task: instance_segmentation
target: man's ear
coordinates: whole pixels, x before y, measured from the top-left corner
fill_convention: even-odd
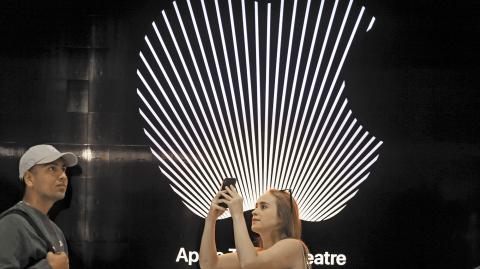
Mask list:
[[[33,186],[33,182],[34,176],[32,172],[30,171],[26,171],[26,172],[23,179],[25,183],[26,186],[29,187]]]

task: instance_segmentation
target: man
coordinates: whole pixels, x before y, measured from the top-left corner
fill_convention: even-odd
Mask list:
[[[69,268],[68,249],[63,233],[55,223],[50,220],[47,214],[55,202],[64,198],[68,183],[68,179],[65,173],[66,167],[71,167],[76,165],[79,159],[71,152],[62,153],[50,145],[37,145],[28,149],[21,158],[19,164],[19,176],[25,187],[24,199],[0,215],[0,269],[9,268],[45,268],[62,269]]]

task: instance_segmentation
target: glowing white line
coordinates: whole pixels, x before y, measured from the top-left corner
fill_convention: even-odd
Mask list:
[[[193,202],[199,199],[190,199],[185,196],[182,192],[178,190],[171,184],[169,184],[172,189],[176,194],[180,196],[180,197],[184,203],[188,203],[188,206],[192,212],[193,212],[201,217],[206,217],[208,213],[203,207],[201,208],[196,204]],[[162,169],[162,174],[164,174],[168,179],[172,181],[174,179],[167,172]]]
[[[359,126],[355,132],[350,138],[346,145],[342,147],[342,150],[331,165],[330,164],[331,158],[333,158],[338,150],[345,140],[348,135],[349,135],[351,130],[356,123],[356,119],[354,119],[347,131],[344,134],[341,140],[327,162],[322,168],[319,174],[324,175],[328,175],[346,151],[362,129],[362,126]],[[310,180],[300,185],[298,193],[300,193],[298,201],[302,201],[300,205],[302,212],[305,210],[303,201],[304,199],[304,191],[305,191],[313,187],[312,184],[315,178],[310,178]],[[324,171],[327,167],[329,168],[325,174]],[[295,186],[292,188],[297,189],[297,187]],[[316,168],[315,172],[319,171]],[[311,191],[309,194],[311,195]]]
[[[191,156],[195,156],[193,152],[184,139],[180,134],[179,130],[176,127],[166,111],[165,110],[154,93],[153,92],[148,84],[145,80],[140,71],[137,70],[137,74],[152,97],[155,101],[157,105],[165,116],[174,130],[179,136],[183,143],[187,148]],[[167,127],[165,126],[149,103],[140,91],[137,88],[137,94],[141,99],[150,111],[154,116],[164,130],[168,133],[170,137],[173,137]],[[196,163],[200,169],[203,177],[208,178],[209,176],[207,172],[203,168],[203,164],[199,162],[195,157],[194,159]],[[183,150],[176,140],[172,139],[177,146],[181,151],[182,154],[188,158],[188,156]],[[156,129],[153,124],[150,124],[155,131]],[[140,108],[140,114],[144,114],[143,113]],[[210,185],[215,189],[217,187]],[[149,120],[146,119],[148,124]],[[211,181],[207,181],[211,184]],[[160,132],[156,131],[158,135],[158,133]],[[202,162],[204,161],[202,158]]]
[[[317,198],[321,199],[327,194],[333,184],[335,184],[348,170],[371,144],[375,138],[373,136],[354,157],[344,168],[342,168],[341,167],[344,162],[338,167],[330,177],[328,177],[326,181],[322,184],[317,185],[317,187],[321,185],[321,187],[319,191],[314,193],[318,193]],[[339,175],[335,175],[336,173],[340,168],[342,169],[342,170]],[[311,214],[309,209],[306,213],[307,217]],[[344,161],[348,160],[349,156],[346,157]],[[349,173],[345,178],[348,177]],[[334,175],[336,177],[333,179]],[[332,182],[332,184],[329,183]],[[327,187],[326,189],[324,188]]]
[[[319,116],[314,128],[306,149],[303,148],[307,140],[303,139],[300,149],[301,154],[303,151],[304,153],[300,163],[304,164],[305,159],[312,143],[314,139],[318,139],[321,137],[321,133],[318,137],[315,135],[322,118],[327,105],[335,83],[332,83],[332,87],[330,87],[328,94],[324,102]],[[325,74],[320,87],[320,92],[322,92],[326,82],[331,69],[336,52],[341,38],[343,34],[343,32],[352,4],[352,0],[351,0],[347,9],[344,16],[331,56],[326,69]],[[295,178],[299,172],[305,169],[305,165],[297,170],[298,162],[296,162],[293,169],[295,172]],[[312,114],[315,114],[320,100],[320,94],[314,105]],[[309,131],[313,122],[313,117],[311,117],[307,125],[306,135]]]
[[[215,0],[215,5],[220,32],[225,61],[227,70],[228,78],[229,83],[231,91],[231,95],[233,102],[233,106],[236,124],[238,132],[237,133],[232,129],[232,134],[236,152],[239,152],[237,141],[235,134],[238,134],[241,148],[241,154],[243,158],[243,162],[239,162],[241,176],[242,179],[246,179],[246,177],[244,165],[247,165],[245,159],[243,144],[243,137],[238,119],[238,114],[235,95],[234,89],[228,56],[225,40],[222,20],[221,19],[221,14],[219,9],[218,0]],[[243,186],[244,194],[247,202],[251,200],[248,191],[248,187],[244,181],[245,180],[239,180],[241,186]],[[230,114],[230,110],[228,106],[228,102],[224,102],[227,106],[227,115],[229,115],[229,120],[231,119]],[[232,122],[231,124],[232,128],[233,126]]]
[[[166,96],[166,93],[165,93],[163,88],[159,82],[156,76],[153,72],[150,66],[143,55],[144,54],[140,52],[140,56],[145,66],[154,80],[157,86],[162,93],[162,95]],[[183,129],[190,140],[191,141],[195,141],[184,124],[183,121],[180,120],[181,118],[178,114],[175,108],[168,98],[164,98],[168,103],[172,109],[173,112],[179,121]],[[205,166],[208,171],[209,171],[210,177],[213,177],[213,173],[210,169],[210,167],[206,161],[202,158],[203,166]],[[198,148],[195,142],[193,144],[194,147],[197,152],[201,152]],[[140,77],[146,86],[147,85],[148,85],[141,75]],[[183,109],[184,111],[184,107],[180,104]],[[149,42],[146,43],[150,44]],[[157,63],[161,64],[160,62]],[[145,39],[148,40],[148,38]]]
[[[212,35],[210,24],[206,10],[205,3],[204,5],[204,0],[201,0],[202,8],[204,16],[210,43],[210,47],[211,47],[218,76],[219,76],[219,80],[222,93],[225,100],[227,99],[227,96],[223,80],[222,72],[221,72],[217,54],[215,46]],[[232,149],[231,140],[228,135],[227,129],[223,115],[223,113],[220,108],[221,106],[215,91],[214,92],[215,100],[224,129],[227,142],[230,151],[232,155],[239,150],[236,144],[236,140],[233,139],[235,150]],[[238,166],[237,160],[233,155],[232,158],[236,176],[240,175],[240,170]],[[231,117],[230,113],[227,113],[227,117],[229,122],[229,126],[233,126]],[[240,186],[239,190],[241,193],[244,188],[242,182],[238,185]],[[229,107],[228,102],[224,102],[227,111],[230,111]],[[232,137],[236,138],[235,135],[232,131]],[[227,70],[229,70],[229,66],[227,66]],[[221,20],[221,18],[218,19]]]
[[[255,165],[256,175],[257,182],[260,182],[259,187],[258,185],[256,196],[259,197],[261,192],[266,190],[266,179],[262,178],[263,174],[263,166],[261,163],[263,159],[263,154],[261,145],[263,141],[262,139],[261,126],[262,119],[261,108],[261,87],[260,70],[259,45],[259,32],[258,9],[258,2],[255,1],[255,39],[256,73],[257,99],[257,118],[258,144],[258,153],[259,151],[258,162],[255,158]],[[254,144],[254,152],[257,152],[257,148]],[[260,162],[260,165],[257,163]]]
[[[170,155],[162,149],[158,143],[149,133],[145,128],[144,132],[149,139],[150,139],[152,143],[154,143],[161,152],[165,155],[180,172],[184,178],[188,179],[188,181],[192,185],[185,184],[185,181],[184,183],[185,187],[192,193],[201,194],[204,200],[205,198],[206,200],[205,196],[207,196],[208,192],[200,186],[201,190],[205,191],[204,192],[203,194],[198,192],[199,190],[198,188],[196,192],[192,190],[190,186],[195,186],[195,184],[191,183],[191,181],[187,175],[180,169],[176,163],[172,161]],[[176,173],[161,157],[160,159],[161,163],[166,167],[173,173],[176,174]],[[208,206],[205,206],[202,202],[202,204],[207,211],[208,213]],[[179,178],[181,177],[176,177]]]
[[[279,141],[282,133],[283,117],[285,105],[286,92],[286,88],[288,83],[288,78],[290,66],[291,54],[291,50],[293,39],[294,28],[296,17],[297,1],[294,1],[294,7],[292,13],[292,18],[290,30],[289,42],[287,52],[287,58],[286,67],[283,84],[282,95],[279,118],[279,125],[276,133],[277,135],[277,139],[275,145],[274,165],[273,172],[273,177],[279,179],[279,186],[282,186],[285,179],[281,178],[277,178],[278,153],[280,141]],[[284,136],[287,134],[285,132]]]
[[[369,32],[372,28],[375,21],[375,17],[372,17],[367,29],[366,32]]]
[[[205,209],[205,205],[202,203],[200,208],[199,205],[194,202],[198,203],[197,199],[192,199],[192,197],[195,197],[195,193],[191,196],[188,194],[184,191],[186,195],[189,195],[189,197],[187,197],[182,193],[183,192],[178,190],[171,184],[169,184],[176,194],[180,196],[180,197],[184,203],[186,202],[188,203],[190,208],[196,209],[191,211],[193,212],[200,216],[205,218],[208,214],[208,209]],[[166,171],[163,170],[163,174],[171,181],[175,178],[169,175]]]
[[[275,75],[274,93],[273,104],[273,108],[276,108],[278,87],[278,81],[280,62],[281,41],[282,37],[283,17],[284,4],[284,0],[281,0],[281,2],[279,22],[277,46],[276,66]],[[269,162],[268,163],[268,177],[272,179],[272,187],[276,187],[277,178],[273,177],[272,164],[273,148],[275,129],[275,122],[276,114],[273,110],[272,115],[271,125],[272,124],[271,130],[272,130],[270,138],[270,149],[269,154],[270,158],[268,158]]]
[[[149,125],[155,132],[160,139],[166,144],[170,151],[176,155],[178,155],[175,151],[170,145],[163,137],[156,127],[154,125],[143,112],[140,108],[139,110],[140,114]],[[168,134],[168,135],[172,136],[168,129],[165,129],[165,125],[163,123],[158,117],[146,100],[142,94],[138,91],[137,93],[138,93],[142,100],[147,106],[150,111]],[[202,176],[195,166],[192,166],[196,174],[195,176],[188,167],[189,166],[185,166],[185,168],[192,178],[193,177],[199,177],[201,178],[205,176],[205,172]],[[176,146],[178,147],[181,152],[181,156],[185,156],[190,163],[190,158],[185,153],[178,143],[175,141]],[[215,186],[210,185],[209,192],[205,192],[210,195],[215,194]],[[198,164],[198,162],[195,157],[194,159]],[[182,160],[184,159],[180,158],[178,159]],[[207,185],[206,185],[207,189],[209,186]],[[204,170],[201,171],[204,172]]]
[[[364,10],[363,6],[358,17],[355,25],[346,48],[343,55],[338,68],[331,86],[330,90],[332,89],[338,77],[340,71],[343,65],[344,61],[349,49],[354,36],[356,32],[360,21],[363,15]],[[318,125],[317,123],[316,127]]]
[[[300,126],[298,133],[301,135],[303,128],[310,105],[320,68],[323,58],[326,47],[327,41],[328,41],[331,29],[335,16],[338,3],[338,0],[336,0],[332,11],[327,29],[319,58],[317,64],[307,100]],[[296,174],[299,159],[302,155],[304,143],[306,142],[306,139],[302,139],[301,149],[297,150],[299,141],[303,137],[300,135],[298,135],[295,140],[294,148],[292,152],[292,156],[290,160],[289,169],[288,168],[287,178],[290,178],[293,171]],[[321,98],[323,91],[323,87],[321,87],[317,97],[319,99]],[[311,115],[315,115],[318,104],[316,102]],[[307,136],[310,129],[310,122],[304,135]],[[295,160],[294,167],[293,169],[290,169],[292,160]],[[292,178],[297,179],[294,175]],[[322,119],[319,116],[318,120]]]
[[[355,25],[351,35],[350,36],[349,40],[343,55],[332,83],[330,88],[331,90],[334,86],[338,77],[340,71],[343,65],[345,59],[350,47],[356,32],[364,11],[364,7],[363,6],[358,17]],[[344,29],[339,30],[342,32],[343,30]],[[318,123],[315,125],[318,126]],[[342,23],[342,27],[343,29],[343,25]]]
[[[195,191],[190,187],[197,187],[193,185],[192,186],[188,185],[184,180],[182,185],[185,187],[189,190],[191,194],[185,191],[185,189],[180,185],[178,186],[182,188],[184,193],[188,195],[190,198],[189,200],[194,203],[200,207],[201,207],[203,212],[208,212],[208,204],[206,204],[207,198],[203,195],[207,194],[203,194],[199,200],[199,191],[197,188]],[[175,178],[181,178],[174,170],[165,160],[161,159],[160,160],[161,164],[165,167],[173,174],[177,177]],[[168,173],[164,173],[165,176],[171,180],[172,179],[169,175]],[[162,150],[163,154],[166,152]],[[182,173],[183,175],[183,171],[179,171]],[[179,169],[178,165],[176,168]],[[171,181],[174,182],[175,184],[175,181]],[[191,182],[191,180],[188,181]]]
[[[189,200],[187,199],[188,202],[192,204],[192,206],[196,208],[197,210],[191,212],[194,212],[200,216],[202,217],[206,216],[206,212],[203,214],[196,213],[196,211],[203,212],[206,210],[198,207],[197,203],[197,199],[191,200]],[[175,179],[171,177],[159,166],[159,170],[160,169],[162,174],[166,175],[178,188],[182,188],[183,189],[181,185],[175,181]],[[154,157],[155,155],[160,162],[161,158],[151,147],[150,149]],[[184,190],[184,192],[188,195],[194,195],[189,193]],[[201,207],[204,204],[200,204]],[[184,197],[183,195],[180,197]],[[168,185],[172,186],[171,184]]]
[[[202,218],[204,218],[204,216],[195,210],[184,201],[181,202],[192,212],[196,215]],[[172,189],[173,191],[173,188]]]
[[[340,183],[336,184],[335,188],[329,193],[329,196],[325,196],[320,203],[322,206],[316,209],[316,213],[314,217],[317,220],[319,215],[321,217],[327,214],[326,211],[332,207],[336,205],[340,205],[346,201],[342,201],[340,204],[338,201],[358,187],[362,182],[368,178],[369,172],[363,178],[359,180],[346,191],[344,190],[352,184],[352,183],[378,160],[378,155],[373,159],[366,165],[351,179],[346,184],[342,185],[344,181],[349,177],[347,175]],[[332,202],[339,194],[340,196],[336,200]],[[340,190],[336,191],[341,185],[342,187]],[[327,198],[330,198],[326,201],[323,201]]]
[[[178,103],[194,133],[195,137],[200,138],[197,130],[190,117],[173,85],[171,81],[148,38],[149,37],[145,37],[146,42],[150,50],[161,70],[163,75],[171,89]],[[178,80],[180,80],[178,73],[173,65],[173,63],[167,49],[166,48],[162,38],[155,24],[156,23],[152,23],[153,26],[168,58],[169,58],[170,63],[173,67]],[[152,77],[154,77],[157,86],[161,89],[163,94],[163,89],[157,79],[150,67],[144,59],[143,54],[141,54],[142,59],[147,67]],[[198,141],[202,150],[197,152],[208,152],[202,140],[198,139]],[[215,172],[211,176],[211,178],[219,178],[220,176],[215,166],[211,166]],[[205,154],[209,162],[204,164],[209,166],[214,163],[208,154]],[[187,135],[191,141],[195,141],[191,136],[186,127],[183,127]],[[174,106],[171,103],[169,97],[165,93],[165,99],[173,109]],[[184,126],[180,116],[177,113],[176,116],[180,123]],[[196,120],[199,122],[198,115],[195,113],[193,113]],[[203,134],[204,132],[203,128],[201,128]],[[183,90],[185,88],[182,86]],[[190,104],[191,107],[194,106]]]
[[[330,209],[336,205],[340,205],[339,200],[343,199],[346,195],[350,193],[360,185],[363,181],[367,179],[369,173],[368,173],[361,179],[357,181],[354,185],[350,186],[356,179],[357,178],[362,174],[375,162],[376,162],[378,158],[378,154],[377,157],[373,159],[359,172],[351,179],[347,183],[343,185],[341,189],[339,190],[334,194],[332,194],[330,198],[322,204],[322,206],[317,209],[317,215],[322,216],[326,211]],[[348,190],[344,190],[349,186],[351,187]],[[336,186],[340,186],[341,182],[339,185]],[[331,200],[336,199],[333,201]]]
[[[208,213],[206,212],[209,212],[205,210],[202,205],[199,205],[196,199],[189,199],[186,197],[180,192],[175,189],[174,189],[172,184],[169,184],[180,197],[183,201],[187,201],[190,206],[189,205],[190,210],[201,217],[206,217]],[[163,174],[171,181],[175,184],[180,188],[181,186],[176,182],[174,178],[167,174],[167,172],[160,168],[160,165],[159,167],[162,174]],[[154,150],[150,148],[151,152],[155,152]],[[192,194],[187,193],[185,194],[190,195],[194,196]]]
[[[332,208],[328,211],[323,214],[319,218],[317,215],[314,217],[311,218],[314,219],[322,219],[322,216],[325,215],[329,215],[340,207],[346,203],[354,197],[358,191],[351,193],[349,196],[337,204]],[[335,211],[339,213],[339,212],[341,211]]]
[[[205,113],[203,107],[202,103],[198,96],[197,90],[193,82],[182,53],[179,47],[178,43],[170,25],[170,23],[164,10],[162,14],[167,27],[173,42],[178,55],[181,61],[188,79],[192,88],[198,104],[201,110],[206,122],[208,123],[208,118]],[[204,154],[208,156],[208,158],[212,157],[216,165],[212,167],[214,167],[217,173],[217,180],[220,180],[225,174],[219,162],[217,154],[215,154],[218,149],[214,150],[209,140],[214,140],[217,148],[216,139],[208,139],[208,136],[203,126],[200,122],[200,118],[198,117],[197,113],[193,113],[197,122],[201,132],[207,143],[208,148],[212,156],[204,149]],[[178,81],[190,107],[193,108],[194,106],[178,72],[172,60],[168,51],[165,46],[165,53],[175,74]],[[212,138],[215,138],[211,129],[210,124],[208,124]]]
[[[231,21],[232,35],[234,40],[235,56],[240,95],[241,97],[242,114],[245,136],[246,146],[246,150],[248,158],[248,162],[246,166],[249,173],[245,173],[249,176],[245,180],[249,181],[249,189],[250,193],[249,208],[254,208],[252,203],[255,196],[255,182],[251,152],[252,150],[249,137],[248,128],[247,118],[245,108],[246,107],[244,99],[242,79],[240,71],[240,66],[238,52],[238,47],[236,37],[234,21],[231,0],[229,0],[230,17]],[[251,79],[250,66],[248,45],[247,28],[245,14],[245,0],[241,0],[242,10],[242,14],[244,38],[245,50],[245,55],[247,74],[247,87],[249,99],[250,117],[250,121],[253,134],[255,133],[254,129],[252,99]],[[249,135],[253,138],[254,140],[254,135]],[[253,141],[254,145],[256,143]],[[255,158],[256,160],[256,153]]]
[[[266,65],[265,78],[266,76],[265,85],[265,103],[264,112],[265,116],[264,123],[264,128],[265,132],[263,144],[264,144],[264,158],[262,167],[263,173],[263,180],[268,180],[267,185],[265,189],[272,187],[272,179],[269,175],[267,168],[268,164],[267,160],[269,155],[268,154],[268,136],[269,130],[268,126],[269,112],[268,114],[269,108],[269,87],[270,75],[269,77],[270,69],[270,52],[271,18],[271,5],[272,4],[268,3],[267,8],[267,29],[266,52]]]
[[[328,154],[329,158],[327,160],[323,165],[324,158],[328,155],[324,154],[321,159],[315,167],[315,169],[313,173],[309,173],[310,175],[312,174],[323,174],[323,173],[329,166],[331,161],[336,154],[338,150],[343,143],[346,138],[350,133],[352,129],[356,122],[356,120],[354,119],[335,148],[332,153]],[[334,143],[337,139],[344,127],[344,126],[352,113],[350,110],[347,115],[338,130],[329,146],[326,151],[326,152],[330,152],[331,147],[335,144]],[[317,163],[317,160],[314,160],[313,163]],[[321,167],[321,171],[318,173],[318,169],[320,169]]]
[[[205,52],[203,43],[200,36],[196,20],[191,5],[190,0],[187,1],[187,2],[191,17],[194,27],[198,43],[199,44],[202,56],[208,76],[210,84],[215,101],[217,110],[220,116],[221,121],[223,129],[219,128],[217,119],[216,118],[215,113],[212,113],[212,117],[214,118],[214,122],[222,148],[225,153],[224,155],[227,159],[228,171],[229,171],[228,176],[234,176],[234,171],[232,165],[232,160],[231,162],[229,151],[226,149],[223,137],[220,130],[227,130],[221,109],[220,103],[217,94],[214,82],[211,73],[210,67]],[[204,88],[204,93],[207,98],[205,98],[208,104],[210,110],[213,111],[212,105]],[[231,145],[227,139],[229,145],[229,149],[231,153],[232,150]],[[226,132],[225,134],[226,138],[227,136]],[[212,48],[213,50],[216,48]]]
[[[300,64],[302,56],[303,49],[307,24],[310,13],[310,8],[311,0],[308,0],[304,18],[299,48],[294,74],[293,83],[291,87],[290,101],[288,107],[287,118],[285,122],[285,130],[282,141],[280,153],[280,158],[278,167],[279,171],[279,175],[282,180],[281,189],[286,189],[289,185],[290,187],[291,179],[284,178],[286,165],[283,164],[283,161],[290,155],[285,156],[285,148],[286,138],[288,133],[291,116],[293,102],[295,98],[296,86]],[[283,116],[283,111],[286,92],[286,89],[288,82],[288,66],[285,74],[285,79],[284,83],[283,92],[282,106],[281,119]],[[290,39],[291,37],[293,40],[293,33],[294,23],[295,19],[292,19],[292,26]],[[294,128],[290,132],[290,136],[294,136]],[[301,97],[299,97],[298,104],[301,104]],[[280,125],[279,130],[283,129]],[[280,132],[278,138],[281,138]],[[289,59],[288,61],[288,65],[289,67]]]
[[[326,127],[330,120],[332,114],[344,89],[345,85],[343,82],[332,105],[327,115],[327,118],[323,121],[318,121],[315,125],[312,134],[308,143],[306,149],[307,150],[311,149],[312,142],[315,142],[314,146],[318,146],[318,141],[326,139],[322,138]],[[306,151],[303,155],[301,162],[304,167],[297,170],[295,165],[295,171],[294,178],[302,178],[305,174],[308,165],[310,165],[311,159],[316,153],[316,147],[312,149],[310,155]],[[333,91],[331,87],[323,104],[320,114],[319,119],[322,119]],[[322,126],[319,136],[314,136],[317,132],[320,126],[320,122],[323,122]],[[304,161],[308,156],[308,164]],[[304,143],[301,144],[304,145]]]
[[[153,123],[148,118],[140,108],[139,110],[140,114],[157,135],[167,146],[172,153],[176,154],[175,150],[170,145],[163,137]],[[153,110],[149,103],[148,103],[143,95],[138,91],[137,92],[144,103],[160,124],[161,126],[167,133],[170,137],[172,136],[169,130],[165,128],[165,126],[158,116]],[[205,171],[201,167],[197,159],[193,157],[195,161],[199,166],[203,174],[194,166],[192,166],[196,174],[196,176],[193,175],[187,165],[186,169],[192,177],[205,177],[206,175]],[[186,154],[178,143],[178,142],[174,141],[175,144],[180,151],[181,156],[185,156],[190,163],[191,161],[187,154]],[[215,187],[210,184],[209,192],[210,194],[215,193]]]
[[[221,133],[214,113],[211,113],[214,122],[216,133],[217,133],[222,145],[221,151],[207,116],[197,92],[192,81],[190,81],[197,101],[210,133],[215,146],[215,150],[219,153],[220,157],[220,161],[223,166],[219,169],[223,172],[223,176],[230,176],[229,169],[228,169],[224,160],[228,155],[228,154],[222,154],[222,150],[226,153],[227,153],[224,145],[223,138]],[[194,54],[187,34],[185,28],[181,15],[175,1],[173,4],[185,39],[187,44],[190,55],[193,61],[197,76],[200,82],[203,93],[209,109],[209,111],[213,111],[213,109],[204,84],[203,79],[198,66],[196,58]],[[218,179],[218,183],[222,180]],[[189,70],[186,67],[185,70]]]
[[[315,157],[315,161],[318,160],[318,156],[322,155],[323,153],[322,151],[328,140],[331,133],[335,127],[336,122],[337,122],[339,117],[343,111],[347,103],[346,98],[340,110],[337,114],[335,121],[331,126],[326,136],[324,138],[323,135],[329,123],[335,109],[337,105],[341,95],[343,92],[345,85],[344,81],[341,87],[337,94],[337,95],[328,113],[327,117],[322,125],[322,127],[318,139],[316,139],[311,152],[306,163],[302,162],[305,166],[305,168],[301,170],[300,178],[304,177],[307,170],[311,171],[312,167],[310,167],[313,157]],[[314,129],[313,133],[316,133],[319,125],[317,124]],[[318,145],[322,140],[322,144],[319,150],[317,152]],[[307,178],[309,175],[307,172]],[[313,142],[313,140],[310,141]],[[309,148],[309,146],[306,147]]]
[[[323,220],[327,220],[338,214],[340,212],[346,207],[346,205],[344,206],[335,212],[328,216],[323,219]]]
[[[353,169],[349,170],[349,172],[344,177],[343,175],[350,167],[350,166],[354,164],[360,155],[358,154],[337,177],[328,186],[321,194],[318,198],[322,198],[321,202],[332,195],[334,191],[338,189],[351,175],[357,171],[360,166],[381,146],[382,142],[380,140],[373,149],[368,152],[368,154],[363,157],[361,161],[356,164]],[[369,140],[369,143],[361,150],[362,154],[365,148],[366,149],[375,138],[374,137]],[[367,169],[369,168],[369,165],[365,165],[359,173],[363,173]],[[326,183],[324,186],[328,185]]]
[[[137,74],[151,95],[162,112],[167,118],[171,124],[175,131],[179,136],[184,144],[187,148],[192,156],[194,156],[193,152],[180,134],[180,132],[173,123],[168,114],[158,100],[158,99],[138,69]],[[209,168],[209,166],[205,166],[205,159],[201,158],[202,164],[197,163],[202,171],[206,175],[213,175],[212,171]],[[141,52],[140,55],[151,75],[154,76],[148,63]],[[172,104],[171,104],[169,99],[166,99],[172,109],[178,120],[180,117]],[[154,78],[158,84],[157,85],[163,95],[166,96],[166,94],[156,78]],[[181,127],[187,132],[187,136],[192,139],[186,128],[180,120]],[[195,143],[193,145],[198,153],[199,150]],[[210,173],[206,173],[204,169],[203,169],[204,165],[209,172]],[[157,121],[161,122],[158,116],[154,113],[157,119]],[[137,93],[142,97],[138,90]]]
[[[330,151],[337,139],[339,134],[347,120],[350,114],[347,115],[341,125],[338,129],[336,134],[329,144],[326,150],[323,153],[323,150],[334,129],[334,127],[342,114],[346,104],[347,104],[347,100],[345,100],[342,106],[330,128],[328,133],[324,139],[320,148],[316,154],[314,159],[310,168],[309,167],[306,176],[307,178],[311,178],[312,174],[312,168],[316,171],[321,167],[325,167],[324,162],[325,158],[329,155]],[[314,146],[314,150],[318,147],[318,143],[321,140],[318,140]],[[309,158],[307,166],[310,166]],[[310,155],[310,159],[311,158],[314,155]],[[317,160],[321,157],[320,161]]]
[[[310,201],[312,198],[311,194],[314,194],[318,192],[318,188],[323,185],[322,184],[326,178],[326,177],[330,175],[330,171],[332,170],[343,155],[347,149],[349,149],[350,145],[354,140],[362,128],[361,125],[350,139],[346,146],[344,147],[342,151],[337,157],[333,164],[330,167],[327,172],[322,177],[319,183],[314,186],[314,188],[309,191],[308,195],[300,197],[298,203],[301,205],[303,214],[305,215],[311,205]],[[336,168],[331,176],[332,178],[337,173],[339,169],[341,169],[343,165],[356,150],[367,136],[369,132],[365,132],[362,137],[358,140],[354,146],[349,152],[346,157],[343,158],[341,162]],[[311,180],[313,181],[318,181],[318,177]],[[301,187],[302,187],[306,184],[302,184]],[[303,194],[304,189],[302,189]],[[304,200],[305,197],[305,202]]]
[[[282,168],[281,178],[285,178],[292,181],[291,185],[296,185],[298,179],[289,177],[293,156],[292,156],[291,148],[296,128],[300,109],[300,105],[297,105],[294,118],[292,125],[291,135],[289,137],[289,142],[287,147],[285,163],[283,170]],[[311,45],[309,53],[303,80],[298,101],[297,104],[301,104],[303,99],[305,87],[309,72],[316,41],[321,18],[323,13],[324,0],[322,0],[318,13]],[[292,97],[289,106],[289,115],[293,100],[293,99]],[[295,77],[298,73],[298,62],[297,64],[297,68],[295,72]],[[298,131],[297,136],[299,136],[302,134]],[[290,183],[286,185],[290,187]],[[294,80],[296,81],[296,76]],[[296,87],[291,87],[294,89]],[[308,108],[308,103],[306,107]],[[296,85],[296,82],[293,84]],[[284,173],[287,172],[287,175]],[[305,112],[306,115],[306,109]]]

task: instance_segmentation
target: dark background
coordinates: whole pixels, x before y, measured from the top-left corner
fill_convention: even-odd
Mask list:
[[[0,211],[7,209],[21,198],[20,184],[17,178],[19,157],[29,146],[40,143],[52,143],[62,150],[71,151],[82,157],[79,166],[68,171],[72,175],[66,199],[55,206],[51,214],[65,233],[70,245],[71,268],[190,268],[185,262],[175,263],[179,249],[198,250],[203,221],[185,208],[161,175],[142,130],[142,120],[138,114],[139,100],[136,95],[138,55],[146,31],[164,8],[171,6],[169,1],[89,1],[1,1],[0,9]],[[480,265],[479,235],[480,175],[479,111],[480,99],[478,57],[480,26],[480,1],[362,1],[377,20],[372,32],[351,49],[342,76],[351,87],[345,91],[353,110],[364,126],[384,142],[372,173],[352,202],[337,217],[320,223],[304,223],[304,239],[313,253],[344,253],[348,258],[346,268],[473,268]],[[221,251],[234,246],[230,221],[219,222]]]

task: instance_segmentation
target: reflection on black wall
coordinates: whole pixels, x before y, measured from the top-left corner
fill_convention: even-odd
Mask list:
[[[20,184],[17,178],[18,160],[25,149],[36,143],[52,143],[62,150],[72,151],[81,157],[79,166],[69,171],[71,178],[67,199],[55,206],[51,215],[64,231],[70,244],[72,268],[191,268],[186,263],[174,263],[179,249],[197,250],[203,221],[186,209],[162,177],[144,136],[138,110],[139,101],[135,93],[138,50],[143,41],[143,34],[162,9],[172,3],[155,1],[87,1],[61,2],[7,1],[0,4],[0,199],[0,207],[2,211],[21,199]],[[480,91],[475,79],[479,71],[476,51],[479,46],[478,3],[451,1],[439,3],[432,1],[377,1],[362,1],[377,19],[373,32],[353,46],[342,76],[356,89],[345,92],[357,117],[385,143],[373,173],[350,204],[336,218],[320,223],[304,223],[304,239],[314,253],[343,252],[348,258],[346,268],[471,268],[480,265],[479,242],[480,169],[479,118]],[[234,247],[230,221],[219,222],[220,248]]]

